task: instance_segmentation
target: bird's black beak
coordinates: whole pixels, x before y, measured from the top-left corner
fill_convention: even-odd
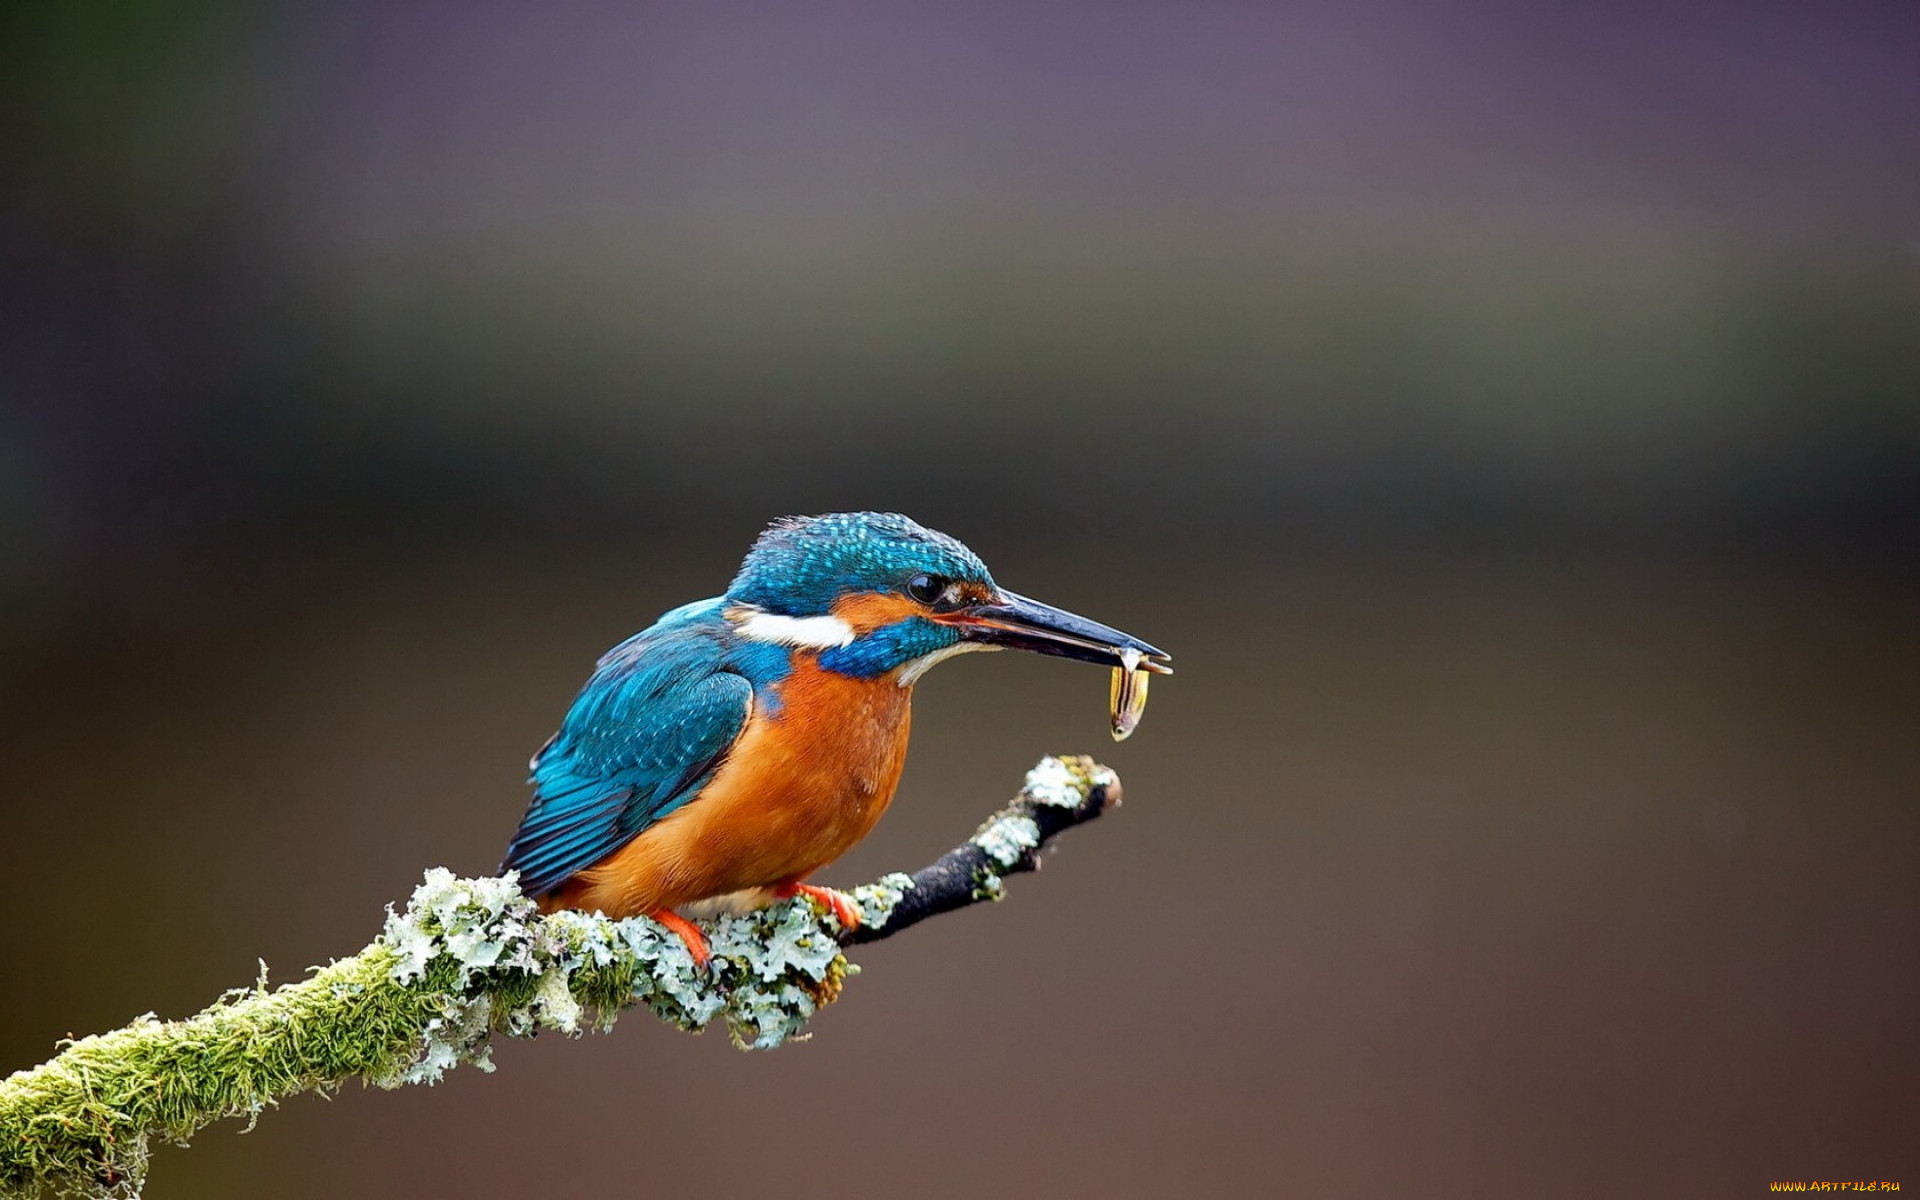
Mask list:
[[[1046,604],[1002,590],[992,602],[968,606],[947,619],[965,639],[998,647],[1025,650],[1099,664],[1171,674],[1170,655],[1128,634]]]

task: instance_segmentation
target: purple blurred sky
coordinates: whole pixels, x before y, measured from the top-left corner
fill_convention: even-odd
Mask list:
[[[360,197],[407,177],[448,171],[479,186],[528,193],[722,194],[769,184],[880,206],[891,198],[994,192],[996,183],[1046,192],[1351,200],[1371,196],[1587,206],[1612,204],[1909,220],[1920,175],[1920,23],[1910,6],[1405,4],[861,5],[530,8],[414,5],[324,11],[301,40],[313,50],[310,80],[326,98],[312,165],[333,190]]]
[[[1014,512],[1088,507],[1042,474],[1060,453],[1138,464],[1147,524],[1177,537],[1228,520],[1303,529],[1352,511],[1388,530],[1412,513],[1484,507],[1469,523],[1557,511],[1585,520],[1793,526],[1769,502],[1853,526],[1905,518],[1915,501],[1902,463],[1920,452],[1920,71],[1920,19],[1911,5],[1321,5],[728,6],[363,4],[186,13],[23,8],[4,93],[18,148],[0,174],[0,223],[16,284],[0,313],[8,354],[12,488],[38,538],[66,540],[88,561],[184,552],[234,511],[273,512],[323,533],[338,511],[492,529],[514,512],[565,511],[586,526],[622,527],[685,498],[718,521],[849,501],[819,480],[863,476],[905,505],[966,487]],[[703,451],[724,444],[736,477],[717,487]],[[177,520],[116,533],[129,510]]]

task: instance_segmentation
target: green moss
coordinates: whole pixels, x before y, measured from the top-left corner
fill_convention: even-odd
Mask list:
[[[282,1097],[309,1090],[328,1090],[353,1077],[387,1078],[399,1072],[419,1043],[421,1030],[438,1005],[436,996],[395,983],[393,949],[379,944],[289,987],[223,1002],[186,1021],[162,1023],[149,1017],[118,1031],[77,1041],[54,1061],[0,1083],[0,1192],[31,1196],[40,1180],[65,1194],[135,1195],[145,1174],[151,1138],[182,1144],[202,1126],[221,1117],[255,1116]]]
[[[836,920],[803,897],[709,925],[712,962],[701,972],[680,939],[646,917],[616,921],[570,911],[542,916],[512,878],[461,879],[437,868],[428,872],[403,913],[389,912],[381,937],[365,950],[285,987],[239,990],[193,1018],[164,1023],[149,1017],[117,1031],[76,1041],[50,1062],[0,1081],[0,1197],[31,1197],[45,1190],[97,1197],[138,1195],[154,1138],[182,1145],[203,1126],[225,1117],[249,1117],[301,1091],[331,1092],[355,1077],[385,1087],[434,1082],[463,1062],[488,1070],[491,1037],[606,1030],[625,1007],[640,1004],[671,1024],[696,1032],[721,1019],[736,1045],[765,1050],[792,1040],[857,970],[839,952]],[[1046,759],[1029,774],[1019,802],[995,815],[973,838],[991,860],[973,882],[975,898],[999,898],[1002,879],[1041,839],[1029,805],[1078,806],[1096,785],[1115,785],[1112,774],[1088,759]],[[883,928],[914,881],[896,873],[852,892],[867,927]]]
[[[542,916],[511,879],[460,879],[438,868],[429,872],[403,913],[389,913],[382,937],[362,952],[284,988],[242,990],[190,1019],[164,1023],[149,1017],[120,1030],[75,1042],[49,1063],[0,1081],[0,1196],[32,1196],[44,1189],[85,1196],[135,1196],[145,1177],[154,1138],[180,1145],[213,1120],[256,1115],[286,1097],[309,1091],[331,1092],[355,1077],[384,1087],[435,1082],[461,1062],[488,1069],[491,1036],[609,1029],[620,1010],[637,1003],[684,1029],[700,1030],[719,1017],[743,1048],[772,1048],[793,1037],[854,971],[813,905],[801,899],[713,923],[708,936],[715,955],[707,971],[698,971],[681,940],[647,918],[614,921],[571,911]],[[882,924],[904,888],[892,876],[859,895],[869,919]]]

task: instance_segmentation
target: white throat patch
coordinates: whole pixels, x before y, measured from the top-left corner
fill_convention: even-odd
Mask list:
[[[1001,647],[977,642],[962,641],[909,661],[900,668],[897,678],[898,685],[902,687],[911,686],[933,666],[946,659],[964,653],[997,650]]]
[[[744,619],[735,620],[735,631],[747,640],[818,650],[846,647],[856,638],[855,630],[844,620],[832,614],[799,618],[769,613],[755,609],[746,609]]]

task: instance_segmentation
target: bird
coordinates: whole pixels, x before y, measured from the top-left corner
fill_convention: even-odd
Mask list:
[[[501,865],[544,910],[576,909],[618,918],[647,915],[678,936],[703,970],[711,949],[692,917],[747,911],[804,893],[852,930],[861,918],[850,896],[806,881],[868,834],[890,806],[905,762],[913,688],[932,666],[961,653],[1009,648],[1169,674],[1171,656],[1129,634],[1003,589],[979,557],[960,542],[897,513],[849,512],[778,519],[759,535],[723,595],[676,607],[602,656],[555,732],[529,762],[533,795]]]

